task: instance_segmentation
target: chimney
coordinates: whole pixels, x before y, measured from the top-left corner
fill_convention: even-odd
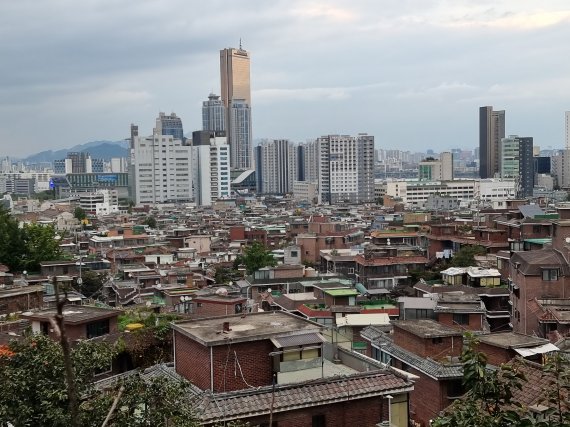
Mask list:
[[[223,332],[227,332],[231,331],[230,327],[230,323],[228,322],[223,322],[222,329]]]

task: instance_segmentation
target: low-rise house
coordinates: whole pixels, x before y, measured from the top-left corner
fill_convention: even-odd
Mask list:
[[[355,425],[372,427],[387,421],[396,427],[408,427],[408,393],[414,388],[408,376],[386,368],[371,359],[340,348],[335,349],[322,338],[320,326],[284,312],[273,312],[221,317],[174,323],[175,372],[195,385],[194,393],[201,398],[196,409],[202,424],[210,426],[220,422],[238,419],[256,425],[267,423],[271,415],[272,421],[279,426],[314,425]],[[338,363],[331,363],[334,355]],[[202,363],[196,363],[197,357]]]
[[[547,339],[510,332],[502,332],[485,335],[478,336],[479,343],[478,350],[486,354],[488,363],[492,365],[498,366],[503,363],[506,363],[518,356],[534,362],[543,363],[543,355],[553,352],[559,351],[558,347],[550,343]]]
[[[444,325],[432,320],[423,319],[393,322],[394,329],[393,334],[389,335],[374,326],[364,329],[360,336],[370,344],[368,350],[372,358],[409,373],[416,377],[414,390],[410,395],[410,419],[418,423],[422,426],[429,426],[430,420],[436,418],[438,414],[456,399],[462,396],[464,392],[462,385],[463,370],[459,358],[463,345],[462,332]]]
[[[8,314],[37,309],[43,308],[43,295],[44,293],[43,286],[39,285],[16,286],[10,285],[0,285],[0,316],[8,315]]]
[[[64,320],[67,336],[70,341],[93,338],[113,334],[118,332],[117,322],[120,311],[112,309],[107,309],[89,306],[66,306],[63,310]],[[33,333],[41,333],[55,339],[58,339],[58,333],[55,327],[54,319],[57,313],[56,309],[50,309],[33,312],[22,313],[21,317],[30,321]]]

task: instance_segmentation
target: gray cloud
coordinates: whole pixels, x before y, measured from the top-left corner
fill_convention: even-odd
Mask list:
[[[279,1],[251,0],[229,1],[141,0],[54,0],[44,1],[24,0],[0,3],[0,154],[21,155],[49,148],[60,148],[95,139],[119,139],[126,136],[130,122],[139,123],[143,132],[150,132],[158,111],[174,111],[182,117],[187,132],[200,127],[200,105],[210,90],[219,91],[219,49],[237,45],[240,36],[252,54],[254,137],[285,137],[300,141],[327,133],[368,132],[375,135],[378,146],[415,149],[475,146],[477,139],[477,106],[490,104],[507,109],[507,132],[532,135],[539,146],[562,146],[562,121],[570,87],[567,41],[570,37],[570,8],[565,1],[554,0],[540,6],[532,0],[490,1],[445,0]]]

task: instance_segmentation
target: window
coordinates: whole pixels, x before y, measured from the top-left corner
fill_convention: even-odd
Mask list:
[[[294,250],[292,250],[291,253],[291,257],[297,257],[298,255],[298,251]]]
[[[545,281],[554,281],[558,280],[558,269],[543,269],[542,272],[542,279]]]
[[[469,323],[469,314],[458,313],[454,313],[453,316],[453,321],[455,324],[464,325],[468,325]]]
[[[416,309],[416,319],[426,319],[430,318],[430,311],[432,310],[424,309]]]
[[[314,427],[326,427],[326,418],[324,414],[319,414],[317,415],[313,415],[312,418],[312,422],[311,426]]]
[[[87,339],[98,337],[104,335],[109,334],[109,319],[105,319],[99,321],[88,323],[86,327],[87,331]]]
[[[436,338],[432,338],[432,344],[442,344],[443,342],[443,338],[441,337],[434,337]]]

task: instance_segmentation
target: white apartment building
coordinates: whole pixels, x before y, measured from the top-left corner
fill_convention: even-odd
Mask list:
[[[202,143],[192,147],[192,175],[194,190],[194,196],[196,204],[200,206],[211,206],[213,202],[219,199],[229,198],[231,194],[230,159],[230,149],[225,136],[220,136],[213,133]]]
[[[79,204],[82,209],[89,213],[95,214],[96,216],[106,215],[119,212],[118,191],[116,190],[100,190],[96,192],[86,193],[79,193]]]
[[[313,204],[317,199],[318,193],[317,189],[318,187],[316,182],[304,181],[293,181],[293,197],[295,201],[302,202]]]
[[[437,181],[426,182],[418,181],[395,181],[386,183],[386,195],[400,199],[406,204],[417,207],[424,207],[428,197],[431,195],[440,195],[455,198],[465,202],[477,201],[478,202],[503,202],[509,199],[515,198],[515,180],[486,179],[481,180],[473,180]]]
[[[359,134],[355,137],[344,135],[330,135],[317,138],[319,156],[318,160],[319,164],[318,190],[319,196],[319,203],[362,203],[374,201],[374,137],[366,134]]]
[[[180,139],[176,139],[171,135],[155,134],[147,137],[133,136],[134,146],[131,150],[131,163],[134,195],[135,203],[140,204],[151,204],[189,201],[193,198],[191,175],[190,171],[191,165],[191,147],[183,144]]]
[[[441,152],[439,159],[422,160],[419,164],[419,181],[444,181],[453,180],[454,175],[453,156],[452,152]]]

